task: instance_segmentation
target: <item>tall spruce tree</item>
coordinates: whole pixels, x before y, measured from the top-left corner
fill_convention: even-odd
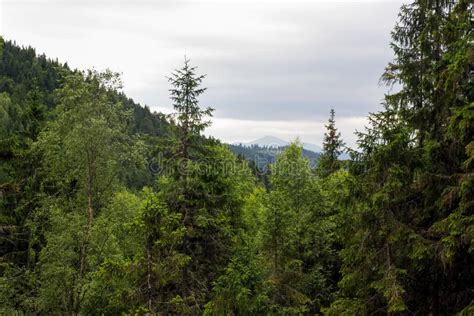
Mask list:
[[[348,239],[341,254],[343,261],[340,298],[332,305],[329,314],[348,313],[352,314],[397,313],[444,315],[459,313],[467,315],[473,313],[472,292],[474,282],[472,270],[473,253],[472,248],[473,203],[474,189],[472,173],[472,142],[474,130],[472,69],[474,64],[472,24],[472,3],[463,0],[454,2],[436,1],[416,1],[401,8],[399,20],[392,34],[395,60],[389,64],[382,78],[388,82],[401,85],[399,92],[385,96],[384,111],[369,116],[370,127],[360,135],[359,145],[362,150],[361,160],[354,165],[365,198],[355,204],[351,224],[352,238]]]
[[[319,159],[318,164],[317,171],[320,176],[325,177],[339,169],[340,167],[339,157],[343,150],[345,144],[341,138],[341,134],[338,131],[336,127],[335,117],[335,113],[334,109],[330,109],[330,115],[327,126],[325,124],[326,130],[324,135],[323,146],[323,151]]]
[[[208,121],[204,118],[212,116],[213,109],[209,107],[203,109],[199,104],[198,97],[205,92],[207,88],[201,87],[202,81],[206,75],[196,75],[196,67],[190,66],[190,60],[185,57],[184,65],[181,69],[177,69],[168,79],[172,86],[170,90],[170,95],[175,111],[175,116],[177,128],[176,135],[177,133],[179,148],[178,155],[185,159],[192,158],[192,153],[190,153],[193,149],[197,149],[200,142],[201,135],[200,134],[204,129],[210,125],[210,121]]]
[[[238,161],[228,148],[220,145],[218,141],[204,137],[201,132],[211,123],[205,119],[213,113],[211,108],[201,109],[198,98],[206,89],[200,87],[204,76],[196,75],[196,67],[192,67],[186,58],[183,68],[175,71],[170,79],[172,86],[170,93],[174,103],[176,124],[172,130],[171,149],[165,163],[167,172],[161,175],[157,182],[157,191],[171,214],[175,213],[180,214],[181,223],[185,231],[182,242],[177,249],[181,254],[190,258],[189,262],[181,267],[181,274],[175,282],[175,302],[180,302],[180,313],[194,314],[203,312],[204,305],[208,301],[212,284],[228,263],[231,255],[236,234],[242,225],[241,213],[246,197],[252,190],[252,183],[250,169]]]

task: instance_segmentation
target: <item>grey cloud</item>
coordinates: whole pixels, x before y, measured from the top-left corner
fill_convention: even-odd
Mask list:
[[[380,102],[386,89],[377,85],[385,66],[392,56],[389,46],[391,30],[395,22],[400,2],[395,1],[386,3],[271,1],[148,1],[76,0],[67,3],[58,1],[4,1],[1,26],[4,37],[17,40],[24,45],[36,45],[40,53],[47,52],[52,57],[60,56],[73,67],[95,66],[100,69],[111,67],[123,72],[126,92],[134,99],[151,107],[170,107],[166,75],[181,65],[185,53],[198,67],[198,71],[209,74],[204,84],[210,88],[201,101],[216,108],[215,117],[255,121],[304,120],[326,121],[329,108],[335,107],[338,117],[362,117],[380,108]]]

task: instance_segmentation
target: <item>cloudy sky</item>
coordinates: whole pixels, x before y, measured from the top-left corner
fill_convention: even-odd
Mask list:
[[[157,111],[169,113],[171,109],[166,76],[182,65],[185,54],[198,68],[199,72],[207,74],[205,84],[209,89],[200,102],[216,109],[212,127],[206,132],[228,142],[247,142],[266,135],[272,135],[288,140],[298,137],[303,141],[320,145],[330,108],[335,107],[338,126],[348,144],[353,146],[355,141],[353,130],[363,128],[367,113],[380,109],[380,103],[387,88],[379,85],[379,79],[384,67],[393,58],[389,46],[391,30],[395,24],[401,1],[288,1],[162,0],[106,0],[92,1],[0,0],[0,34],[22,45],[31,45],[40,53],[67,63],[74,68],[111,69],[122,73],[127,95]]]

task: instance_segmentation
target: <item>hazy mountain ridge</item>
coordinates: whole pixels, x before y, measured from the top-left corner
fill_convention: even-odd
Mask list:
[[[251,152],[252,159],[257,155],[264,155],[263,152],[269,150],[269,148],[280,149],[282,149],[290,145],[292,143],[277,137],[269,135],[267,135],[250,142],[246,142],[238,143],[231,144],[231,149],[237,154],[244,152]],[[309,159],[317,160],[323,150],[322,147],[315,144],[304,142],[300,142],[303,149],[303,155]],[[342,152],[338,159],[345,160],[350,159],[349,155],[346,152]],[[239,149],[235,149],[235,146],[240,146],[250,148],[247,150]],[[252,149],[253,146],[258,146],[258,148]],[[248,154],[242,154],[247,158]],[[275,153],[275,150],[272,150],[273,154]]]
[[[275,142],[275,145],[261,146],[257,144],[252,144],[248,145],[244,144],[228,144],[229,148],[238,156],[240,156],[254,163],[260,167],[258,168],[265,168],[269,164],[275,163],[277,156],[285,149],[290,145],[278,146]],[[304,148],[303,149],[302,155],[309,160],[311,168],[315,167],[321,154]]]

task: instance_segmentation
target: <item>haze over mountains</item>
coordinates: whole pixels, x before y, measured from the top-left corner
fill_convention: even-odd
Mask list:
[[[280,138],[273,136],[266,135],[266,136],[260,138],[250,142],[244,143],[241,144],[244,145],[257,145],[261,147],[282,147],[290,145],[290,142],[284,140]],[[309,150],[315,152],[320,152],[322,151],[322,147],[314,144],[303,142],[301,144],[304,149]]]

